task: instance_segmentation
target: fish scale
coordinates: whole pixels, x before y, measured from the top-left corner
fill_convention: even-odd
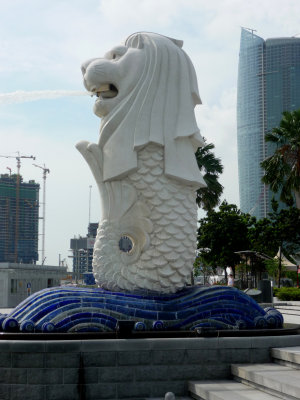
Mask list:
[[[163,147],[151,144],[147,146],[138,153],[138,168],[136,172],[128,176],[128,182],[134,186],[139,191],[139,195],[145,198],[145,202],[149,206],[151,214],[150,218],[154,217],[154,227],[153,231],[150,235],[150,244],[159,243],[161,245],[155,245],[156,253],[155,257],[150,249],[145,251],[145,256],[141,256],[141,260],[145,257],[148,259],[148,254],[152,253],[151,263],[157,267],[157,273],[160,278],[167,276],[175,283],[177,290],[190,282],[190,275],[195,256],[196,244],[196,232],[197,210],[195,199],[195,187],[188,185],[184,186],[169,178],[164,174],[163,157]],[[189,237],[189,245],[185,247],[182,243],[182,239],[176,239],[176,235],[180,235],[181,238]],[[144,185],[138,185],[142,182],[148,184],[146,191],[138,189]],[[147,270],[147,261],[142,268]],[[174,239],[178,241],[178,246],[174,245]],[[162,205],[157,199],[163,200]],[[186,232],[182,235],[183,227]],[[168,242],[169,237],[172,241]]]
[[[189,185],[184,185],[180,182],[168,177],[164,173],[164,150],[162,146],[151,144],[138,151],[138,165],[137,170],[126,177],[121,182],[125,185],[135,189],[137,200],[150,212],[148,216],[140,216],[134,213],[134,218],[149,218],[152,224],[152,229],[148,232],[149,246],[142,250],[136,259],[134,251],[123,254],[119,247],[120,238],[125,235],[130,236],[125,227],[121,229],[121,220],[110,221],[106,220],[100,222],[94,249],[94,258],[93,262],[95,278],[99,286],[111,290],[130,290],[143,289],[165,293],[176,292],[190,282],[192,268],[195,256],[196,244],[196,234],[197,208],[195,200],[196,192],[195,186]],[[138,247],[140,243],[134,243],[133,250]],[[140,234],[135,237],[140,241]]]

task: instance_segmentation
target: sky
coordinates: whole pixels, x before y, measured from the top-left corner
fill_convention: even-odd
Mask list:
[[[240,32],[242,26],[256,30],[256,34],[264,38],[300,35],[300,0],[173,0],[8,0],[0,0],[0,156],[10,156],[0,158],[0,174],[9,173],[8,167],[15,173],[17,152],[25,156],[35,156],[35,160],[22,158],[21,171],[24,181],[33,179],[41,184],[40,203],[44,202],[42,192],[43,187],[42,170],[32,165],[34,163],[50,170],[46,180],[45,264],[57,266],[59,257],[71,267],[70,239],[79,235],[86,236],[90,215],[90,222],[98,222],[100,211],[98,191],[88,166],[74,145],[81,140],[98,141],[100,121],[93,113],[92,109],[95,99],[86,94],[83,87],[80,66],[87,59],[101,56],[112,47],[122,42],[132,33],[140,31],[154,32],[185,41],[183,47],[190,57],[195,67],[202,104],[196,108],[197,120],[202,136],[215,145],[215,155],[221,159],[224,169],[220,181],[224,187],[222,199],[239,206],[236,130],[236,98]]]

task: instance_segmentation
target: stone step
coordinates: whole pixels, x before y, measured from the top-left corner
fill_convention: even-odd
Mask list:
[[[265,400],[278,399],[293,400],[300,399],[300,346],[295,347],[277,348],[271,348],[271,354],[275,362],[271,364],[232,364],[231,370],[235,380],[209,381],[193,381],[189,382],[188,386],[190,394],[194,399],[209,400]]]
[[[289,302],[287,303],[274,303],[274,307],[283,315],[285,325],[288,324],[299,325],[300,327],[300,302]]]
[[[188,396],[180,397],[182,396],[176,396],[172,393],[165,393],[167,394],[163,397],[156,397],[146,398],[143,400],[174,400],[172,399],[179,400],[193,400],[193,398]]]
[[[255,388],[283,399],[296,400],[300,400],[300,371],[291,367],[275,364],[233,364],[231,367],[231,371],[237,381],[250,385]]]
[[[295,346],[297,347],[276,348],[271,348],[271,353],[272,357],[276,363],[294,368],[295,369],[300,369],[300,346]]]
[[[298,313],[300,313],[300,308],[299,306],[295,307],[297,306],[276,306],[275,308],[278,310],[290,311]]]
[[[275,307],[280,306],[300,306],[300,301],[287,301],[281,300],[277,300],[273,302],[273,303]]]
[[[256,389],[247,385],[232,380],[219,380],[217,381],[189,381],[188,387],[191,397],[198,400],[278,400],[279,397],[272,395]]]
[[[275,308],[282,313],[297,315],[300,315],[300,307],[288,307],[279,306],[275,307]]]

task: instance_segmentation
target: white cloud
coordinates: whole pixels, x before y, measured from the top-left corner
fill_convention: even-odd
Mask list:
[[[100,12],[106,23],[118,28],[121,26],[131,26],[144,24],[147,25],[155,21],[155,26],[158,28],[170,25],[180,12],[181,8],[188,2],[181,0],[166,0],[162,1],[158,0],[132,0],[124,2],[123,0],[101,0],[99,8]]]
[[[86,96],[90,94],[85,91],[57,90],[52,90],[32,91],[28,92],[19,90],[14,92],[8,93],[0,93],[0,105],[12,104],[16,104],[34,101],[45,99],[53,99],[61,97],[76,96]]]
[[[236,40],[236,29],[243,26],[257,30],[257,34],[265,38],[277,36],[288,36],[299,32],[299,0],[253,0],[249,3],[242,0],[212,0],[202,4],[210,15],[205,26],[205,33],[212,39],[218,40],[223,46],[226,41]]]

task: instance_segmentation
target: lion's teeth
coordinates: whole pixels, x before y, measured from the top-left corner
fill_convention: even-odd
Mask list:
[[[94,93],[97,97],[110,98],[116,97],[117,93],[118,95],[118,91],[116,88],[113,84],[102,84],[98,89],[93,91],[93,95]]]
[[[100,97],[101,93],[105,92],[109,92],[110,90],[110,85],[108,84],[105,84],[101,85],[97,90],[96,89],[94,93],[95,93],[97,97]]]
[[[108,84],[104,84],[102,85],[98,88],[97,93],[99,92],[103,92],[111,90],[110,89],[110,85]]]

